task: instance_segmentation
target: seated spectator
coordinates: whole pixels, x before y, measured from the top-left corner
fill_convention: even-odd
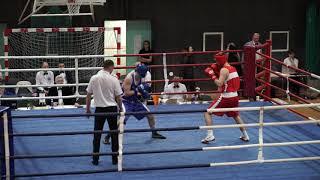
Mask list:
[[[54,75],[55,77],[59,75],[61,75],[64,79],[64,84],[69,84],[67,83],[72,84],[73,82],[73,80],[72,75],[70,71],[66,71],[64,70],[65,66],[66,65],[62,62],[61,61],[58,65],[58,66],[60,69],[60,70],[55,72]]]
[[[295,53],[291,50],[289,51],[288,52],[288,57],[284,59],[284,64],[288,65],[286,66],[291,66],[297,68],[298,68],[299,59],[295,58]],[[301,80],[300,77],[294,77],[294,74],[296,74],[296,71],[285,66],[282,66],[282,73],[285,74],[290,75],[292,79],[299,81]],[[298,95],[300,90],[298,85],[291,83],[290,82],[289,87],[290,91],[293,93]]]
[[[48,95],[49,96],[70,96],[74,95],[74,92],[72,88],[70,87],[62,86],[64,87],[54,87],[50,88]],[[80,105],[76,102],[76,98],[66,99],[62,99],[63,98],[59,99],[53,99],[52,98],[51,103],[52,101],[54,106],[59,105],[73,105],[78,106]],[[64,84],[64,78],[62,75],[58,75],[57,77],[56,75],[55,82],[57,84]]]
[[[186,86],[178,81],[182,80],[181,79],[180,77],[176,76],[174,76],[173,80],[175,81],[167,86],[167,87],[164,91],[165,95],[167,93],[186,93],[187,91]],[[169,94],[165,96],[170,100],[175,100],[179,102],[181,102],[185,101],[187,97],[186,94]]]
[[[43,62],[42,65],[42,71],[37,72],[36,77],[36,85],[44,85],[48,87],[39,87],[36,89],[40,92],[44,92],[47,95],[50,88],[46,85],[53,85],[54,83],[54,73],[51,71],[45,70],[49,68],[49,66],[47,62]]]
[[[296,57],[295,59],[295,53],[291,50],[289,51],[288,52],[288,57],[284,59],[284,64],[288,65],[287,66],[291,66],[297,68],[298,68],[298,65],[299,61]],[[286,67],[286,66],[282,66],[282,73],[285,74],[294,74],[297,72],[294,70]]]

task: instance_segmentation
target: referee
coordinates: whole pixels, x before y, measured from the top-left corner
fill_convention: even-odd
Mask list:
[[[89,84],[86,90],[87,91],[86,104],[86,112],[91,113],[90,107],[91,99],[92,94],[93,96],[96,108],[95,113],[106,113],[122,111],[122,104],[121,97],[122,91],[119,80],[115,76],[111,75],[114,68],[114,64],[112,60],[106,60],[103,65],[103,69],[98,72],[97,74],[91,77]],[[117,119],[117,115],[109,115],[107,116],[95,116],[94,127],[94,131],[99,131],[103,130],[104,124],[107,119],[110,130],[118,130]],[[93,153],[99,153],[100,147],[101,133],[95,133],[93,139]],[[119,147],[118,146],[118,134],[112,132],[111,136],[112,146],[111,145],[112,152],[117,152]],[[99,155],[93,155],[92,165],[99,165]],[[113,154],[112,159],[112,164],[117,164],[117,156]]]

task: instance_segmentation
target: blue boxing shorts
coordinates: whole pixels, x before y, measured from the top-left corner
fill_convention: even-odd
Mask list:
[[[142,102],[138,101],[130,101],[123,99],[123,111],[128,113],[129,112],[148,112],[150,111]],[[136,119],[140,120],[144,118],[147,115],[145,114],[135,114],[137,115],[133,115]],[[130,115],[127,115],[125,118],[125,124],[128,119],[129,119]]]

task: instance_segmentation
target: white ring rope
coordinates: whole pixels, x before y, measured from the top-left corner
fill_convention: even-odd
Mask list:
[[[247,124],[239,124],[225,125],[221,125],[203,126],[199,126],[199,129],[214,129],[231,128],[249,127],[259,127],[261,126],[260,123],[249,123]],[[284,126],[293,125],[310,124],[316,124],[320,122],[320,120],[308,120],[304,121],[293,121],[281,122],[277,122],[263,123],[263,126]]]
[[[41,68],[37,68],[35,69],[0,69],[0,72],[32,72],[45,71],[43,70],[50,71],[62,71],[60,70],[67,71],[75,71],[76,69],[77,68],[62,68],[64,69],[58,68],[49,68],[45,69]],[[100,70],[103,68],[101,67],[78,67],[77,69],[80,70]]]
[[[297,121],[281,122],[274,122],[264,123],[263,120],[264,111],[267,110],[281,109],[319,106],[320,103],[316,104],[307,104],[291,105],[273,106],[253,107],[231,108],[212,109],[208,110],[212,112],[239,111],[260,111],[259,123],[244,124],[224,125],[203,126],[199,126],[199,129],[210,129],[225,128],[248,127],[258,127],[262,129],[259,132],[259,143],[257,144],[238,145],[213,147],[203,147],[202,149],[203,151],[216,150],[237,149],[259,147],[258,155],[256,160],[242,161],[232,162],[210,163],[210,167],[217,166],[223,166],[238,165],[258,163],[271,163],[284,162],[303,161],[320,160],[320,156],[310,157],[287,158],[277,159],[264,159],[261,151],[263,147],[271,147],[288,146],[295,145],[316,144],[320,144],[320,140],[302,141],[289,142],[273,143],[263,143],[263,126],[278,126],[287,125],[310,124],[316,124],[320,122],[320,120]],[[119,138],[119,142],[118,171],[122,171],[122,166],[123,134],[124,130],[122,125],[125,116],[125,112],[121,112],[119,120],[119,131],[120,129]]]
[[[50,85],[0,85],[0,88],[25,88],[32,87],[30,88],[43,87],[74,87],[78,85],[76,84],[54,84]],[[78,86],[88,86],[88,83],[79,83]]]

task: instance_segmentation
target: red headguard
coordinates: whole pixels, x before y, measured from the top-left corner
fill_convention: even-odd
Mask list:
[[[221,69],[227,61],[228,58],[227,55],[216,54],[214,57],[216,61],[216,63],[219,69]]]

